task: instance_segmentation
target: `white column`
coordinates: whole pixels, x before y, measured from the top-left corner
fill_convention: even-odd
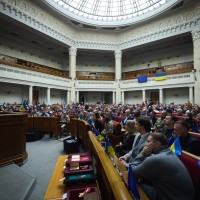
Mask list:
[[[146,100],[146,94],[145,90],[142,90],[142,97],[144,103]]]
[[[76,102],[79,103],[79,91],[76,91]]]
[[[124,91],[122,91],[121,94],[121,101],[123,105],[124,103]]]
[[[159,101],[162,105],[163,103],[163,89],[161,87],[159,90]]]
[[[70,102],[70,91],[68,89],[67,94],[67,104],[71,103]]]
[[[121,74],[122,57],[122,51],[120,50],[116,50],[115,53],[115,71],[116,87],[116,100],[115,102],[116,104],[121,103],[122,99],[121,98],[120,88]]]
[[[190,103],[194,104],[192,103],[194,103],[193,92],[193,87],[189,87],[189,99]]]
[[[47,88],[47,105],[51,105],[50,100],[50,88]]]
[[[113,91],[113,104],[115,104],[116,103],[115,98],[115,91]]]
[[[71,77],[72,83],[71,95],[70,100],[71,103],[76,101],[75,88],[76,72],[76,60],[77,48],[73,47],[69,48],[69,77]]]
[[[193,47],[194,63],[194,67],[196,70],[196,77],[197,77],[195,81],[194,90],[194,101],[193,99],[194,104],[196,104],[200,105],[200,91],[199,93],[200,89],[200,52],[199,54],[200,50],[200,29],[196,30],[194,30],[190,33],[192,33],[193,41]]]
[[[32,105],[33,101],[33,86],[30,85],[29,88],[29,100],[28,104],[31,105]]]

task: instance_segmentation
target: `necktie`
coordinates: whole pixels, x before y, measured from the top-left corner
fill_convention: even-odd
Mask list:
[[[135,146],[138,144],[141,138],[141,136],[140,134],[137,138],[136,143],[135,141]]]

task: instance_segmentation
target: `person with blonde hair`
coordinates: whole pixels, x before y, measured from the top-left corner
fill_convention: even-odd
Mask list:
[[[135,128],[135,124],[134,120],[127,120],[127,122],[125,128],[126,131],[122,137],[122,138],[121,142],[117,145],[116,145],[115,149],[116,147],[116,153],[117,157],[120,157],[124,155],[129,152],[132,148],[134,142],[137,137],[138,137],[139,133],[137,133]]]

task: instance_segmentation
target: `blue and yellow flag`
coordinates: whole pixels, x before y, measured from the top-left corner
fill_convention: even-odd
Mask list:
[[[166,73],[158,73],[160,74],[155,74],[155,80],[158,81],[166,80]]]
[[[2,105],[4,109],[8,106],[7,105],[4,101],[3,105]]]
[[[25,101],[24,100],[21,106],[22,111],[27,111],[28,109]]]
[[[139,192],[137,188],[136,180],[135,179],[133,170],[131,166],[131,164],[129,165],[128,174],[128,188],[129,190],[135,198],[135,199],[140,200],[140,197]]]
[[[181,147],[179,139],[179,138],[178,136],[172,145],[171,145],[170,149],[178,156],[180,156],[182,154]]]
[[[115,152],[108,138],[106,138],[106,145],[105,150],[106,152],[109,157],[113,158],[115,154]]]

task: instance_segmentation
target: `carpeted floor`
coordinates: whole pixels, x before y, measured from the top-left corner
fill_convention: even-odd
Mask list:
[[[32,191],[30,195],[29,200],[43,200],[44,196],[50,180],[52,174],[59,155],[65,155],[65,153],[63,149],[63,139],[65,138],[61,138],[58,140],[54,139],[56,138],[51,138],[50,139],[48,135],[45,135],[41,140],[32,142],[28,142],[26,143],[26,147],[28,154],[28,160],[25,164],[20,167],[25,170],[31,174],[37,177],[37,180],[35,186]]]
[[[0,184],[0,199],[3,200],[9,200],[13,199],[20,200],[28,200],[29,198],[29,196],[36,182],[36,177],[29,173],[28,173],[24,170],[15,164],[10,164],[0,168],[0,175],[1,179]]]

